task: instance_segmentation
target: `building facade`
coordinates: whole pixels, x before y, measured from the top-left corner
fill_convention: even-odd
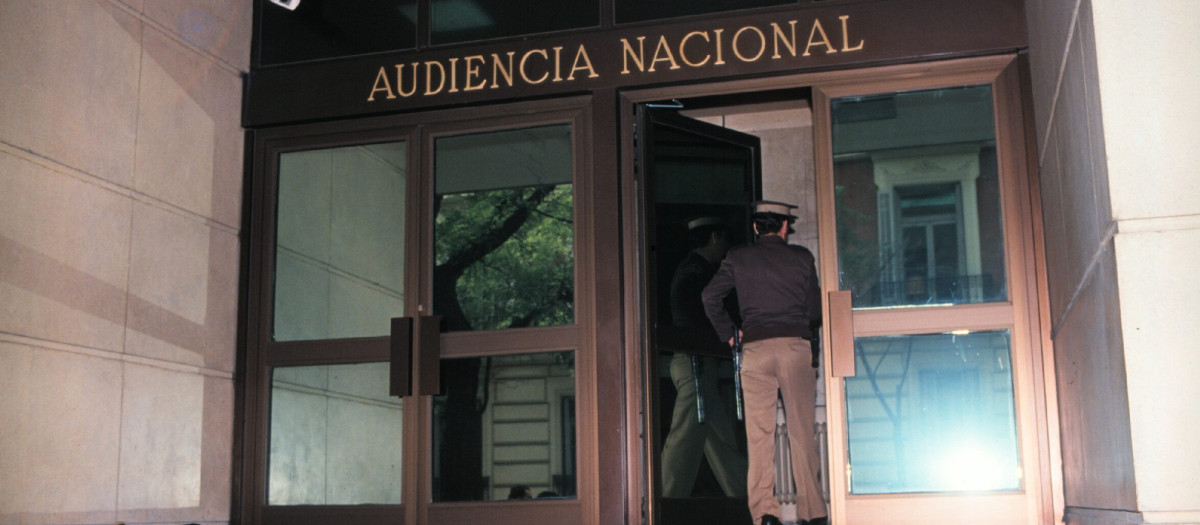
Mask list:
[[[1184,93],[1200,69],[1200,10],[1190,2],[1036,1],[846,0],[668,7],[604,0],[589,9],[531,1],[525,11],[442,2],[204,2],[94,1],[0,5],[0,80],[6,94],[0,103],[0,358],[0,522],[7,523],[625,523],[742,523],[746,501],[712,453],[689,468],[682,493],[669,488],[681,471],[663,457],[673,421],[693,409],[677,377],[701,379],[679,356],[703,355],[718,395],[696,408],[709,426],[736,405],[729,361],[672,318],[671,274],[688,250],[687,223],[717,216],[745,241],[745,202],[764,197],[800,204],[795,241],[817,253],[826,299],[817,419],[832,522],[1200,523],[1200,454],[1189,437],[1200,429],[1194,381],[1200,285],[1176,276],[1200,263],[1200,187],[1182,154],[1200,145],[1200,106]]]

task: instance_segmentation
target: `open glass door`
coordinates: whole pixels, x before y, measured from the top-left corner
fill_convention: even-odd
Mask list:
[[[647,442],[651,444],[650,478],[656,495],[653,513],[657,524],[749,523],[746,507],[746,450],[744,425],[737,414],[730,347],[720,342],[704,313],[699,293],[718,267],[726,248],[749,241],[748,204],[758,196],[761,165],[759,137],[678,115],[675,110],[638,106],[639,179],[641,196],[643,272],[648,334],[646,368],[650,422]]]
[[[1028,209],[1021,203],[1023,164],[1016,162],[1020,119],[1013,117],[1012,67],[991,63],[943,74],[889,81],[851,83],[814,87],[818,137],[822,283],[829,295],[826,331],[831,357],[827,373],[830,432],[832,513],[835,523],[861,525],[880,523],[1036,523],[1043,506],[1033,364],[1034,337],[1031,333],[1026,246],[1030,233]]]

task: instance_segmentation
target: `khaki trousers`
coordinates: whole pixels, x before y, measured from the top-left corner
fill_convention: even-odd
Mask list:
[[[780,515],[780,505],[775,498],[774,441],[776,422],[777,396],[782,392],[797,495],[797,518],[808,519],[828,515],[818,479],[820,457],[814,439],[815,399],[815,371],[811,366],[810,342],[800,338],[774,338],[744,344],[741,377],[744,399],[749,464],[747,480],[749,510],[756,525],[765,514]]]
[[[719,362],[716,358],[705,356],[697,358],[701,361],[699,380],[700,392],[696,390],[697,377],[693,374],[692,356],[684,353],[675,353],[670,364],[670,374],[678,391],[671,426],[662,451],[662,470],[663,496],[677,498],[690,496],[699,470],[701,458],[705,456],[726,496],[739,497],[746,494],[746,459],[738,450],[736,433],[729,409],[720,395],[718,387]],[[705,422],[699,422],[696,405],[697,394],[705,400]]]

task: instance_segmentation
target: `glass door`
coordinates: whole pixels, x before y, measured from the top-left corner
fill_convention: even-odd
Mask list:
[[[576,523],[580,520],[578,408],[591,397],[577,388],[578,375],[590,370],[579,338],[577,302],[579,291],[577,225],[582,222],[576,201],[578,164],[575,121],[562,117],[537,120],[499,120],[483,125],[429,127],[430,180],[427,231],[431,234],[430,255],[425,261],[430,300],[421,307],[439,319],[440,345],[435,386],[419,376],[421,400],[430,418],[421,455],[431,459],[423,473],[420,523],[447,523],[485,520],[491,523]]]
[[[677,111],[638,105],[638,122],[642,239],[645,309],[650,330],[646,363],[651,420],[648,443],[653,443],[650,477],[653,481],[655,522],[663,525],[707,523],[741,524],[749,521],[746,509],[746,456],[745,427],[738,413],[731,350],[719,340],[703,310],[700,292],[715,272],[728,248],[750,240],[748,205],[759,196],[761,169],[759,137],[680,115]]]
[[[407,399],[391,395],[391,368],[388,363],[392,318],[403,317],[415,308],[412,254],[415,181],[410,130],[395,129],[318,138],[291,135],[262,142],[259,171],[272,174],[255,187],[252,215],[262,218],[254,222],[251,288],[260,291],[251,305],[254,335],[248,355],[248,394],[252,415],[249,482],[253,488],[250,511],[257,523],[319,523],[335,517],[341,523],[402,523],[405,504],[413,495],[411,439],[413,415]]]
[[[590,334],[590,219],[578,203],[590,184],[581,154],[586,113],[582,98],[509,111],[474,111],[470,120],[447,113],[413,117],[414,125],[404,128],[373,120],[374,129],[339,131],[328,126],[298,129],[258,140],[256,173],[267,174],[253,191],[253,236],[250,317],[254,324],[246,368],[256,378],[247,385],[246,484],[243,511],[254,523],[519,523],[576,524],[595,506],[595,354]]]
[[[867,81],[814,87],[818,135],[822,281],[829,294],[826,333],[831,360],[826,372],[829,406],[832,515],[836,524],[896,523],[898,515],[924,523],[1036,523],[1043,509],[1042,450],[1038,445],[1038,406],[1032,402],[1036,340],[1029,328],[1037,313],[1030,300],[1027,244],[1032,232],[1020,159],[1020,121],[1014,101],[1012,64],[994,62],[898,80]]]

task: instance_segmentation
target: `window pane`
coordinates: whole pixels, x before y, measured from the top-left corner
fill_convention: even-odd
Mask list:
[[[833,100],[834,170],[840,285],[852,291],[855,308],[1006,301],[1007,297],[991,91],[989,85]]]
[[[1022,476],[1017,441],[1009,335],[1007,331],[983,331],[963,335],[941,334],[855,338],[858,375],[845,378],[848,441],[851,470],[851,494],[864,494],[993,490],[1019,490]]]
[[[401,504],[402,420],[403,404],[400,398],[388,396],[389,363],[364,364],[275,368],[272,375],[269,471],[268,476],[268,505],[396,504]]]
[[[795,4],[797,0],[640,0],[615,0],[616,16],[616,22],[621,23],[654,20],[701,14],[723,12],[770,6]]]
[[[267,0],[259,0],[261,9],[260,36],[260,61],[262,66],[416,48],[416,0],[313,0],[291,1],[297,4],[293,11]]]
[[[391,143],[287,153],[280,155],[273,337],[278,341],[380,336],[390,334],[390,318],[402,316],[404,299],[405,241],[404,235],[406,167],[406,151],[404,142]]]
[[[597,26],[599,22],[599,0],[431,0],[431,43],[436,45],[494,38],[524,35]]]
[[[574,498],[576,494],[576,466],[575,375],[573,351],[441,360],[442,395],[433,398],[434,501],[479,501],[535,498]]]
[[[441,138],[435,141],[435,227],[434,312],[443,317],[446,331],[483,330],[573,324],[574,286],[572,154],[569,124],[552,126]]]

